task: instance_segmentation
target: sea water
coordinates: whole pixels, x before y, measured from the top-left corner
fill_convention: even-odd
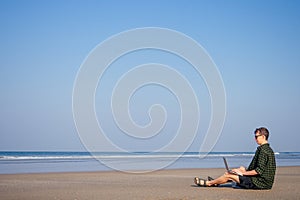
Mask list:
[[[142,152],[128,153],[106,152],[88,153],[90,152],[0,152],[0,174],[31,173],[63,172],[100,171],[109,171],[113,170],[124,171],[152,171],[160,169],[178,169],[201,168],[224,168],[222,157],[226,157],[229,167],[248,166],[255,152],[213,152],[202,154],[197,153],[199,152],[179,152],[173,153],[162,152],[156,153]],[[300,166],[300,152],[275,152],[277,166]]]

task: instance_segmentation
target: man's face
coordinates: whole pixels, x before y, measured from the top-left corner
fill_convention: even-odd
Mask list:
[[[265,136],[260,134],[260,133],[258,130],[255,134],[255,139],[258,145],[262,144],[265,140]]]

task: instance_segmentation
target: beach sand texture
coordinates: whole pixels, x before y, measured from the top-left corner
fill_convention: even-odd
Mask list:
[[[278,167],[274,185],[272,190],[253,190],[235,189],[231,187],[231,183],[218,187],[207,188],[201,187],[196,187],[193,182],[194,176],[199,176],[204,178],[208,175],[215,177],[224,174],[224,169],[193,169],[163,170],[149,173],[135,174],[116,172],[89,172],[67,173],[22,174],[6,175],[0,175],[0,200],[11,199],[79,199],[126,199],[130,200],[139,199],[144,199],[148,200],[153,199],[199,199],[203,200],[218,199],[222,200],[237,199],[273,199],[300,199],[300,167]]]

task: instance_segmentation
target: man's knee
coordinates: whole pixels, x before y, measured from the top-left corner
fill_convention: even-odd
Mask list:
[[[239,177],[236,175],[230,174],[226,174],[226,172],[223,176],[228,180],[233,180],[231,181],[239,182]]]
[[[224,178],[229,179],[231,178],[231,174],[225,173],[223,176]]]

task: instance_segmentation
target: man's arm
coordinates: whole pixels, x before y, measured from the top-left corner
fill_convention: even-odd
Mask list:
[[[258,174],[255,170],[249,170],[251,171],[247,171],[242,174],[245,176],[254,176]]]
[[[243,167],[241,167],[239,168],[231,170],[233,171],[244,176],[254,176],[258,174],[255,170],[253,170],[245,171],[247,170]]]

